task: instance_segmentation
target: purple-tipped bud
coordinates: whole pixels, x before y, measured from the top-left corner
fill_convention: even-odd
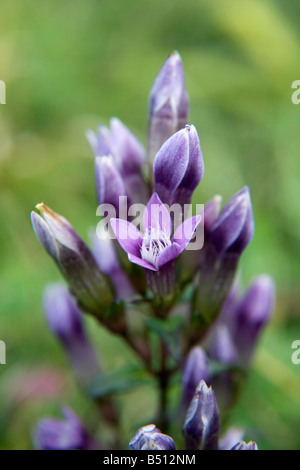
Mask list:
[[[210,379],[210,375],[209,364],[208,358],[205,352],[200,346],[195,346],[190,352],[188,356],[183,365],[182,388],[182,407],[185,413],[189,406],[194,395],[197,387],[202,379],[207,383],[208,383]]]
[[[111,204],[116,210],[115,214],[118,215],[119,211],[120,196],[126,196],[126,192],[124,183],[119,171],[116,166],[112,156],[96,157],[95,162],[95,169],[96,187],[98,203],[101,204]]]
[[[70,408],[66,407],[62,409],[64,420],[60,420],[51,418],[46,418],[40,421],[35,429],[33,439],[35,448],[39,450],[85,450],[100,449],[100,445],[91,438],[78,417]]]
[[[243,430],[238,428],[232,427],[233,428],[229,428],[227,432],[220,438],[219,445],[219,450],[230,450],[235,446],[237,442],[239,443],[242,439],[244,435],[244,431]]]
[[[83,317],[67,288],[61,284],[55,284],[46,288],[43,301],[46,318],[49,326],[52,331],[62,344],[75,373],[79,383],[83,386],[87,386],[96,375],[100,373],[100,365],[96,353],[91,344],[84,328]]]
[[[209,354],[211,358],[220,363],[226,365],[233,365],[238,363],[238,353],[231,335],[227,325],[220,323],[214,327],[210,340]]]
[[[196,309],[205,317],[208,324],[214,320],[219,312],[232,284],[240,257],[243,251],[252,238],[254,228],[251,201],[248,187],[245,187],[231,199],[227,205],[226,205],[208,233],[206,231],[206,239],[204,243],[204,252],[199,264],[200,272],[200,278],[199,287],[197,292]]]
[[[175,444],[172,438],[167,435],[163,434],[154,424],[149,424],[151,425],[144,426],[137,431],[132,438],[129,443],[129,447],[134,450],[175,450]]]
[[[274,309],[275,301],[275,288],[273,280],[268,275],[259,275],[254,281],[239,304],[236,314],[234,337],[237,347],[242,365],[247,366],[250,361],[258,338],[263,328],[270,318]]]
[[[154,176],[154,191],[157,192],[161,200],[166,204],[171,205],[177,203],[182,206],[190,203],[193,192],[200,182],[203,176],[204,170],[204,164],[198,135],[195,127],[192,125],[184,128],[173,135],[165,142],[156,155],[153,166]]]
[[[111,203],[117,208],[116,204],[114,200],[116,195],[127,195],[132,203],[143,203],[147,200],[146,188],[141,173],[145,153],[142,145],[129,129],[117,118],[112,118],[110,122],[110,129],[100,125],[98,134],[92,131],[87,132],[87,137],[96,157],[96,181],[99,203]],[[110,156],[109,162],[100,163],[102,158],[106,158]],[[105,167],[109,163],[109,168]]]
[[[251,241],[253,234],[254,226],[251,202],[249,188],[245,186],[241,191],[236,194],[223,209],[220,215],[211,229],[209,241],[215,248],[218,253],[223,253],[228,250],[232,253],[236,253],[240,255],[245,248]]]
[[[220,416],[218,407],[216,401],[215,395],[211,387],[209,389],[203,379],[197,388],[194,396],[187,413],[183,431],[187,450],[218,450],[218,440],[220,424]]]
[[[54,212],[42,203],[36,206],[40,214],[33,212],[31,214],[31,219],[34,231],[37,237],[43,245],[46,250],[57,264],[63,275],[67,281],[73,293],[77,299],[81,307],[91,313],[98,315],[108,306],[112,298],[106,282],[91,252],[67,220]]]
[[[148,148],[151,161],[156,153],[164,142],[173,134],[184,127],[187,122],[189,107],[189,101],[185,86],[183,65],[179,54],[176,51],[171,54],[162,67],[154,82],[150,95],[149,110],[150,114],[149,129]]]
[[[205,204],[204,209],[204,227],[205,233],[209,233],[213,225],[216,221],[218,217],[222,200],[222,196],[217,195],[207,203]]]
[[[253,441],[251,441],[247,443],[243,441],[239,441],[234,447],[233,446],[231,450],[259,450],[257,444]]]
[[[116,298],[119,300],[123,300],[133,298],[136,294],[136,293],[126,274],[122,269],[118,260],[114,245],[108,234],[101,230],[101,233],[97,228],[97,233],[92,238],[92,245],[95,258],[101,271],[109,277],[114,287],[116,294]]]

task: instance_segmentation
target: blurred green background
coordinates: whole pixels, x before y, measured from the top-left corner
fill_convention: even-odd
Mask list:
[[[60,403],[70,403],[82,418],[90,413],[90,405],[77,390],[62,351],[45,324],[41,304],[44,284],[61,279],[55,267],[33,235],[29,215],[36,203],[42,201],[66,217],[87,241],[88,229],[96,224],[93,158],[84,134],[86,130],[117,115],[146,144],[148,95],[155,76],[169,53],[177,48],[183,60],[191,105],[190,121],[198,130],[205,162],[205,176],[197,192],[197,202],[205,202],[218,192],[226,201],[245,184],[250,185],[256,225],[254,240],[245,252],[241,264],[241,275],[245,287],[256,273],[270,273],[276,281],[278,298],[274,318],[261,339],[249,379],[232,417],[232,423],[247,428],[247,436],[256,439],[261,449],[300,449],[300,367],[291,363],[291,342],[300,338],[300,159],[300,107],[291,103],[291,83],[300,78],[300,3],[286,0],[203,0],[145,0],[92,0],[78,1],[54,0],[47,2],[1,0],[0,79],[5,81],[7,89],[6,105],[0,105],[0,337],[7,345],[7,364],[0,367],[0,448],[17,449],[30,448],[32,430],[38,418],[46,414],[58,414]],[[130,438],[138,424],[146,424],[154,403],[154,390],[145,388],[119,398],[124,430]],[[89,321],[88,327],[102,354],[103,365],[109,370],[134,359],[121,343]],[[42,370],[47,370],[46,381],[41,376]]]

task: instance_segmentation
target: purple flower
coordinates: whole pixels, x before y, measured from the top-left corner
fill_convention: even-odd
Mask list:
[[[131,223],[121,219],[111,219],[111,226],[121,246],[127,253],[130,261],[152,271],[157,271],[163,266],[178,257],[180,253],[184,250],[190,241],[197,226],[200,222],[202,216],[194,216],[184,221],[175,231],[171,239],[172,225],[171,218],[168,209],[161,201],[158,195],[154,193],[148,203],[143,215],[143,234]]]
[[[248,187],[245,187],[233,197],[223,209],[218,217],[212,225],[211,229],[206,231],[206,238],[203,253],[200,259],[199,269],[200,273],[199,284],[196,296],[196,310],[205,318],[207,323],[211,322],[216,318],[232,284],[240,257],[243,251],[252,239],[254,227],[251,201]]]
[[[220,438],[219,445],[219,450],[231,450],[236,444],[240,442],[244,435],[244,431],[243,430],[239,428],[232,427],[227,430],[227,432]]]
[[[234,321],[233,336],[239,355],[241,365],[248,366],[253,354],[254,348],[261,333],[263,328],[269,320],[273,312],[275,301],[275,288],[273,280],[268,275],[260,275],[255,279],[242,299],[237,306]]]
[[[209,239],[209,243],[214,246],[214,247],[218,253],[223,253],[228,250],[233,253],[241,254],[242,252],[252,239],[254,227],[252,209],[249,188],[245,187],[234,196],[224,208],[211,229]]]
[[[116,252],[113,241],[110,237],[108,233],[97,228],[97,234],[94,234],[92,238],[92,247],[95,258],[101,271],[109,277],[112,282],[116,295],[117,300],[127,300],[136,296],[136,292],[129,279],[121,267]]]
[[[182,407],[185,412],[190,404],[193,397],[195,393],[197,387],[202,379],[208,384],[210,378],[210,374],[209,363],[208,358],[205,352],[200,346],[195,346],[190,352],[188,356],[183,365],[182,388]]]
[[[149,424],[151,425],[144,426],[137,431],[132,438],[129,443],[129,447],[135,450],[175,450],[175,444],[172,438],[167,435],[163,434],[154,424]]]
[[[153,163],[154,181],[154,191],[157,192],[162,201],[170,206],[177,203],[183,206],[190,203],[193,192],[200,182],[204,173],[204,164],[198,135],[195,128],[192,124],[177,132],[168,139],[162,146],[156,155]]]
[[[84,387],[90,384],[92,379],[100,372],[100,366],[97,355],[91,344],[84,328],[83,319],[83,315],[79,310],[74,300],[65,286],[59,283],[47,287],[44,293],[43,303],[46,317],[49,327],[62,344],[72,366],[79,383]]]
[[[119,119],[113,118],[110,122],[110,130],[104,126],[100,126],[98,132],[88,131],[87,136],[96,158],[96,165],[95,169],[96,177],[96,186],[99,204],[113,204],[118,211],[118,198],[125,195],[129,197],[130,203],[144,203],[146,200],[146,188],[141,174],[145,151],[143,147],[136,137],[131,132]]]
[[[216,221],[218,217],[222,200],[222,196],[216,195],[209,201],[205,204],[204,209],[204,228],[206,235],[210,231],[213,225]]]
[[[113,206],[116,211],[116,215],[119,215],[120,207],[120,197],[128,196],[127,195],[124,182],[116,165],[111,155],[107,156],[97,157],[95,159],[95,167],[96,187],[98,202],[100,204],[109,204]]]
[[[247,443],[243,441],[239,441],[234,447],[233,446],[231,450],[258,450],[258,446],[257,445],[254,441],[250,441]]]
[[[156,153],[165,141],[174,133],[184,127],[187,122],[189,107],[189,101],[185,86],[184,74],[182,62],[179,54],[175,51],[169,57],[164,64],[155,80],[151,91],[149,107],[150,109],[150,115],[148,141],[148,149],[151,161]]]
[[[216,400],[215,395],[211,387],[209,389],[203,379],[201,381],[197,388],[187,413],[183,431],[187,450],[218,450],[218,439],[220,424],[220,415]]]
[[[98,315],[107,307],[112,299],[112,296],[103,275],[100,271],[94,258],[91,252],[67,220],[53,211],[42,203],[36,206],[40,214],[36,212],[31,212],[31,219],[34,231],[37,237],[43,245],[46,250],[54,260],[68,283],[72,292],[77,299],[81,307],[91,313]]]
[[[49,418],[42,419],[38,424],[35,430],[33,439],[35,448],[39,450],[83,450],[100,449],[100,445],[92,438],[91,438],[78,417],[70,408],[65,407],[61,410],[65,420],[61,420]]]

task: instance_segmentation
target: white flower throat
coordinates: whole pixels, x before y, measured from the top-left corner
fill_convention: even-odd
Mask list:
[[[172,243],[169,236],[164,233],[160,228],[152,228],[148,229],[144,232],[142,245],[141,248],[141,257],[155,267],[157,267],[157,260],[160,254],[168,247],[172,245]]]

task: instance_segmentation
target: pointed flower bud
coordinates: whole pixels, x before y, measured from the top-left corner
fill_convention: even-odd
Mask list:
[[[222,200],[222,196],[217,195],[207,203],[204,206],[204,229],[206,233],[209,233],[213,225],[216,221],[218,217]]]
[[[92,247],[95,258],[101,271],[109,277],[112,282],[118,300],[127,300],[133,298],[136,294],[135,290],[126,274],[121,267],[115,250],[114,244],[108,233],[104,233],[104,229],[100,234],[97,228],[97,236],[95,233],[92,239]]]
[[[99,203],[108,203],[112,204],[117,208],[115,200],[116,196],[125,195],[129,197],[131,203],[144,203],[146,200],[146,187],[143,180],[141,172],[145,154],[143,146],[128,128],[118,118],[112,118],[110,122],[110,129],[100,125],[98,134],[92,131],[87,131],[87,137],[96,157],[96,183]],[[110,157],[109,161],[101,162],[103,158],[107,159],[108,155]],[[109,163],[109,168],[106,167]]]
[[[208,388],[204,380],[202,380],[197,388],[187,413],[183,431],[187,450],[218,450],[218,439],[220,424],[220,416],[218,407],[216,401],[215,395],[212,389]]]
[[[33,212],[31,214],[31,219],[34,231],[37,237],[58,266],[82,308],[91,313],[98,315],[103,312],[110,302],[112,298],[106,282],[96,263],[96,262],[91,252],[67,220],[54,212],[42,203],[36,206],[40,214]]]
[[[89,435],[77,415],[69,408],[67,407],[62,409],[64,420],[49,418],[42,419],[38,424],[34,432],[33,440],[34,442],[34,447],[38,450],[85,450],[100,449],[100,445]]]
[[[210,375],[209,364],[208,358],[205,352],[200,346],[195,346],[190,352],[188,356],[183,365],[182,388],[182,407],[185,413],[189,406],[194,395],[197,387],[202,379],[207,383],[208,383],[210,379]]]
[[[234,333],[234,337],[242,365],[247,366],[252,357],[253,352],[258,338],[263,328],[269,320],[273,311],[275,303],[275,288],[273,280],[268,275],[259,275],[254,281],[237,307]]]
[[[79,383],[84,387],[90,384],[92,379],[100,372],[100,366],[97,355],[89,340],[83,324],[83,315],[79,310],[68,290],[63,284],[57,283],[47,287],[44,293],[44,297],[43,301],[45,314],[49,327],[62,344],[74,371]]]
[[[204,164],[198,135],[194,125],[188,126],[173,135],[165,142],[156,155],[153,166],[154,176],[154,191],[157,192],[162,201],[170,206],[177,203],[182,206],[190,203],[193,192],[200,182],[204,173]]]
[[[119,171],[116,166],[112,156],[103,156],[101,157],[96,157],[95,162],[95,169],[96,187],[98,203],[101,204],[109,204],[113,206],[116,211],[116,215],[118,215],[120,209],[119,205],[121,196],[126,196],[126,192],[124,183]]]
[[[164,142],[173,134],[184,127],[187,122],[189,107],[189,101],[187,92],[185,87],[185,83],[183,65],[179,54],[176,51],[171,54],[162,67],[154,82],[150,96],[149,110],[150,114],[149,129],[148,148],[151,162],[154,156]]]
[[[129,447],[134,450],[175,450],[175,444],[172,438],[167,435],[163,434],[154,424],[150,424],[141,428],[136,432],[132,438],[129,443]]]
[[[253,441],[251,441],[247,443],[243,441],[239,441],[234,447],[233,446],[231,450],[259,450],[257,444]]]
[[[244,435],[244,431],[243,430],[239,428],[232,427],[227,430],[227,432],[220,438],[219,445],[219,450],[231,450],[235,445],[241,441]]]
[[[211,358],[220,363],[226,365],[233,365],[238,363],[238,352],[235,345],[229,329],[227,325],[223,323],[218,323],[213,329],[212,334],[210,338],[209,354]]]
[[[242,252],[252,239],[254,227],[249,188],[245,187],[234,196],[224,208],[212,228],[210,234],[209,243],[214,246],[218,253],[224,253],[227,249],[234,253],[241,254]]]
[[[199,286],[197,291],[196,308],[206,320],[207,324],[211,323],[216,317],[228,293],[233,281],[241,254],[252,238],[254,229],[253,218],[249,189],[245,187],[232,198],[222,211],[210,230],[206,232],[206,240],[204,244],[204,252],[199,265],[200,271],[200,275]]]

